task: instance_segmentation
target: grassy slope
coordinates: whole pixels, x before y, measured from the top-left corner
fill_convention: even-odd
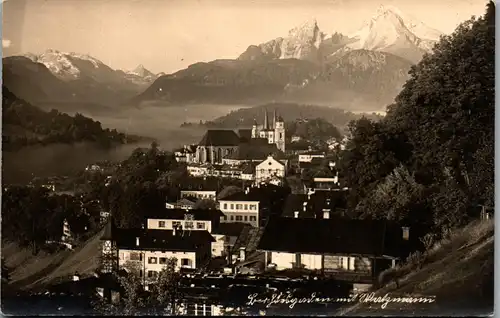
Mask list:
[[[393,282],[374,292],[378,296],[382,296],[388,293],[392,298],[405,295],[418,296],[437,296],[434,304],[411,304],[391,303],[384,309],[380,309],[380,304],[359,303],[343,308],[340,314],[349,316],[380,315],[407,315],[411,314],[422,315],[485,315],[493,312],[494,224],[493,220],[483,222],[475,222],[454,234],[450,239],[439,242],[431,249],[427,260],[419,271],[417,265],[409,263],[400,268],[401,275],[399,289]]]
[[[30,289],[52,283],[62,278],[68,277],[72,275],[77,271],[82,275],[88,275],[97,269],[99,252],[99,245],[102,232],[89,239],[86,243],[72,251],[67,250],[52,254],[41,252],[37,255],[32,255],[29,249],[21,248],[16,243],[4,243],[2,246],[2,256],[5,257],[6,263],[11,270],[10,276],[11,280],[10,285],[17,289]]]

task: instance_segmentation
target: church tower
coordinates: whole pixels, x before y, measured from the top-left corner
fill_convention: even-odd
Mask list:
[[[254,122],[252,128],[252,138],[259,138],[259,133],[257,123],[257,122],[254,118]]]
[[[284,121],[282,117],[280,116],[276,118],[276,112],[275,114],[275,120],[274,135],[275,145],[276,143],[278,149],[284,152],[285,152],[285,130]]]

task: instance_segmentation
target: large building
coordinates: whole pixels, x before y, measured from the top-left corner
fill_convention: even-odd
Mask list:
[[[193,149],[186,147],[183,152],[178,152],[175,158],[179,161],[202,164],[208,163],[213,164],[239,164],[244,161],[250,161],[255,160],[260,161],[265,159],[268,155],[277,151],[285,152],[285,128],[283,119],[277,116],[275,110],[273,122],[269,123],[267,111],[266,110],[264,124],[260,127],[256,121],[251,129],[241,129],[236,132],[232,130],[216,129],[209,129],[198,144],[194,156],[185,154]]]
[[[276,144],[277,148],[283,152],[285,152],[285,130],[284,121],[281,116],[277,117],[276,111],[274,111],[274,115],[273,122],[269,124],[267,110],[265,113],[265,117],[263,126],[259,126],[255,121],[252,130],[252,138],[263,138],[267,139],[269,144]]]

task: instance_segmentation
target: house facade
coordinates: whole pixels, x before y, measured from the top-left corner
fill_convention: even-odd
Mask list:
[[[102,258],[106,260],[108,270],[113,268],[129,270],[132,269],[138,270],[144,284],[148,285],[148,279],[154,279],[164,267],[169,258],[176,258],[176,263],[175,270],[179,271],[183,268],[192,269],[197,269],[208,261],[211,256],[211,244],[214,240],[211,234],[207,231],[171,230],[143,229],[125,229],[117,228],[113,225],[112,220],[108,224],[101,239],[103,241],[102,248]]]
[[[270,155],[268,158],[257,165],[255,169],[255,179],[256,183],[270,183],[277,184],[275,183],[281,184],[285,178],[286,170],[286,166],[281,162],[275,159]]]
[[[337,279],[369,284],[374,282],[380,272],[396,265],[397,260],[406,256],[406,243],[402,228],[385,221],[352,220],[341,218],[317,219],[283,218],[274,218],[269,221],[259,242],[258,249],[265,252],[266,265],[273,264],[277,270],[294,269],[299,269],[319,272]]]
[[[218,227],[220,223],[220,219],[223,215],[220,210],[200,209],[191,209],[187,211],[182,209],[171,209],[173,210],[161,211],[156,211],[146,216],[146,229],[163,230],[170,230],[178,229],[194,231],[207,231],[211,234],[213,229]]]
[[[259,212],[260,204],[259,200],[255,196],[249,195],[248,190],[244,193],[237,193],[221,200],[219,200],[219,207],[221,211],[224,215],[221,219],[221,223],[231,223],[238,222],[250,224],[253,226],[258,227],[259,225],[259,218],[260,214]]]
[[[181,190],[180,197],[183,198],[188,198],[190,197],[195,198],[200,200],[202,199],[206,199],[215,200],[216,196],[216,191],[196,190]]]

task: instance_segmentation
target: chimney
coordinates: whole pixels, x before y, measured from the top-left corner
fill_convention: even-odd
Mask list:
[[[330,213],[330,211],[328,210],[323,210],[323,219],[329,219]]]
[[[298,218],[299,216],[299,211],[295,211],[294,214],[294,218]]]
[[[305,202],[303,204],[303,211],[306,212],[307,210],[307,204],[309,203]]]
[[[245,250],[247,248],[243,247],[240,247],[240,261],[244,261],[246,259]]]
[[[408,227],[402,227],[403,235],[402,233],[403,240],[409,240],[409,232],[410,228]]]
[[[136,246],[139,246],[140,244],[140,238],[138,237],[136,237]]]

